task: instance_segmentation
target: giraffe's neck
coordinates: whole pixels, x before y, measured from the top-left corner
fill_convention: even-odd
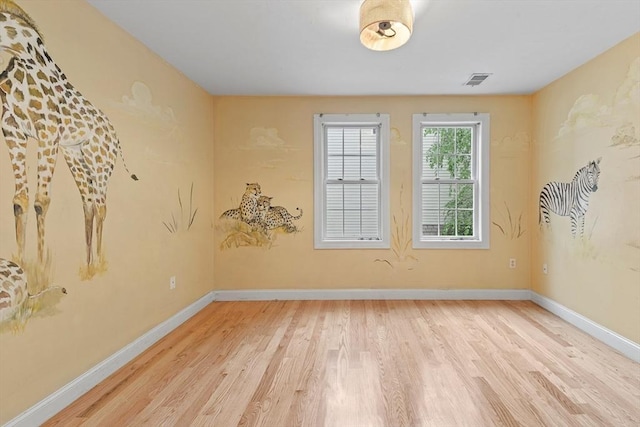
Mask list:
[[[0,15],[0,50],[5,51],[13,56],[20,66],[28,73],[33,73],[41,83],[44,80],[49,81],[53,86],[62,85],[66,82],[66,78],[60,69],[55,63],[47,51],[37,30],[29,25],[25,20],[20,17],[7,12],[2,12]]]

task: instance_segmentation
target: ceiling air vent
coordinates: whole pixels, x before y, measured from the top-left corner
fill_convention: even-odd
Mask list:
[[[468,80],[464,85],[469,86],[477,86],[484,82],[491,74],[489,73],[473,73]]]

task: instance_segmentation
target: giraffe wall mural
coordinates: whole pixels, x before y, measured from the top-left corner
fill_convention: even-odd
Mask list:
[[[41,33],[29,15],[11,0],[0,0],[0,50],[12,55],[8,65],[0,75],[0,97],[2,104],[1,126],[10,157],[15,181],[13,203],[18,262],[25,258],[27,212],[29,201],[26,156],[28,144],[37,150],[37,179],[36,192],[33,204],[36,215],[37,231],[37,261],[42,262],[45,256],[45,219],[51,199],[50,188],[59,149],[63,155],[79,191],[83,205],[87,268],[90,272],[92,263],[101,262],[103,255],[102,241],[103,227],[107,212],[106,199],[108,183],[118,156],[123,157],[122,150],[114,128],[105,114],[84,97],[69,81],[58,65],[54,61],[45,47]],[[93,249],[94,231],[95,235],[95,258]],[[137,180],[136,175],[130,174],[132,179]]]
[[[48,286],[34,293],[30,292],[27,276],[28,271],[23,267],[12,261],[0,257],[0,331],[7,325],[16,329],[20,329],[25,324],[28,317],[41,309],[43,305],[40,299],[47,296],[52,296],[57,299],[68,293],[64,287],[56,286]]]
[[[141,179],[134,182],[118,157],[108,182],[106,215],[101,245],[105,263],[99,263],[94,216],[91,270],[87,275],[84,211],[80,193],[64,155],[65,141],[59,136],[55,168],[48,187],[51,201],[46,216],[42,262],[37,261],[37,215],[34,208],[37,187],[39,139],[27,136],[25,164],[28,182],[28,198],[25,242],[22,260],[18,260],[13,200],[15,193],[14,165],[4,135],[0,131],[0,425],[6,424],[118,349],[145,333],[153,325],[160,324],[210,293],[214,277],[212,261],[216,248],[212,239],[215,227],[214,220],[227,206],[214,211],[213,172],[215,107],[211,95],[109,20],[86,0],[14,0],[32,19],[27,27],[21,11],[0,0],[0,74],[8,68],[13,57],[21,53],[11,51],[15,42],[4,35],[19,23],[25,27],[17,30],[16,38],[38,31],[49,56],[89,102],[106,114],[99,119],[113,124],[129,169]],[[70,101],[57,97],[51,101],[61,103],[49,118],[60,121],[63,106],[70,110],[72,123],[78,121]],[[27,60],[13,64],[37,83],[33,88],[47,95],[39,85],[38,71],[26,70]],[[170,234],[163,224],[175,214],[180,229]],[[179,216],[178,188],[184,209],[184,223]],[[169,277],[176,277],[177,286],[170,290]],[[5,106],[0,105],[0,130]]]

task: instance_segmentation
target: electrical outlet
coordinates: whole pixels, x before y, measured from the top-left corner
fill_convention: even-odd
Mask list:
[[[175,276],[171,276],[169,285],[171,290],[176,288],[176,278]]]
[[[510,258],[509,263],[509,268],[514,269],[516,268],[516,259],[514,258]]]
[[[542,269],[542,270],[544,274],[548,274],[548,267],[546,263],[544,263]]]

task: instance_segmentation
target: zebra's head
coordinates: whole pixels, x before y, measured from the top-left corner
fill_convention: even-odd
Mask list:
[[[598,184],[600,172],[599,164],[601,160],[601,156],[597,160],[589,162],[587,166],[587,180],[592,192],[596,192],[598,189]]]

